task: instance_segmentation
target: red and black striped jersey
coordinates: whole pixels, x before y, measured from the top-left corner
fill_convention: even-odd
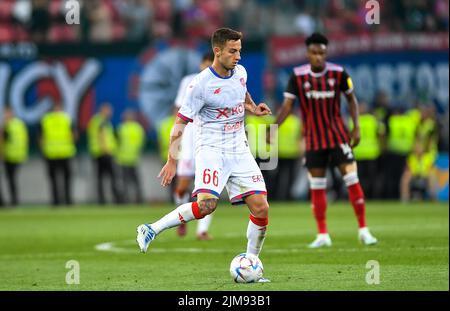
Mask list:
[[[310,64],[308,64],[294,68],[286,89],[284,95],[286,98],[299,99],[301,116],[303,124],[302,130],[306,143],[306,150],[315,150],[330,149],[338,147],[342,144],[349,143],[349,134],[341,115],[341,91],[349,95],[353,90],[352,80],[343,67],[330,63],[326,63],[325,69],[319,73],[312,72]]]

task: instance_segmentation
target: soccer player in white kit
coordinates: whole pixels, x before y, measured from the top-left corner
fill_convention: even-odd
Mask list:
[[[162,186],[168,186],[176,174],[176,143],[182,135],[185,125],[195,119],[197,132],[195,164],[195,188],[193,194],[197,201],[183,204],[157,221],[149,224],[142,224],[137,227],[137,240],[140,250],[145,253],[150,243],[163,231],[189,221],[202,218],[215,210],[222,190],[226,187],[232,204],[246,203],[250,211],[250,218],[247,230],[247,253],[259,256],[265,237],[268,220],[269,207],[265,183],[260,170],[249,149],[244,127],[245,109],[259,116],[272,114],[266,103],[255,104],[246,88],[247,74],[245,68],[238,64],[242,47],[241,43],[242,33],[226,28],[221,28],[214,32],[211,40],[213,51],[215,55],[213,65],[199,73],[190,84],[171,134],[169,156],[158,177],[162,177]]]
[[[173,195],[174,201],[177,206],[190,202],[190,193],[188,192],[191,182],[195,175],[195,131],[193,123],[188,123],[185,128],[183,133],[180,152],[177,165],[176,184],[175,190]],[[207,233],[212,220],[212,213],[198,220],[196,234],[198,240],[210,240],[211,236]],[[175,102],[175,107],[179,109],[181,106],[186,93],[187,88],[197,74],[195,73],[186,76],[181,80]],[[214,55],[211,50],[203,55],[200,65],[200,72],[212,65],[214,59]],[[180,236],[186,236],[187,224],[183,223],[177,227],[177,234]]]

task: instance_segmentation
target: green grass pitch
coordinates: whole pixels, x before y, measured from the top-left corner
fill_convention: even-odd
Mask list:
[[[189,223],[187,237],[178,238],[174,229],[162,233],[150,246],[148,254],[140,254],[135,241],[135,229],[138,224],[153,221],[170,211],[172,205],[103,207],[88,206],[54,209],[47,207],[38,207],[0,210],[0,290],[215,290],[435,290],[449,290],[449,217],[447,204],[429,203],[416,203],[407,205],[399,203],[371,202],[367,203],[367,219],[372,232],[379,240],[379,245],[368,247],[358,244],[356,220],[351,206],[345,202],[329,204],[328,213],[328,224],[333,243],[332,248],[311,250],[305,246],[315,238],[316,228],[308,202],[271,204],[269,227],[261,258],[265,268],[265,275],[272,283],[236,284],[232,281],[228,271],[231,259],[246,248],[246,230],[248,219],[248,210],[245,206],[231,207],[228,202],[221,201],[211,224],[212,241],[196,241],[195,236],[195,222]],[[70,260],[77,260],[80,266],[80,285],[66,285],[66,263]],[[369,260],[377,260],[380,266],[380,283],[373,285],[366,284],[366,274],[371,270],[365,266]]]

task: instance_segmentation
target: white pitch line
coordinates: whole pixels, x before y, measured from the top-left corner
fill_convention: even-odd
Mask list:
[[[376,252],[382,250],[376,247],[356,248],[333,248],[309,249],[305,246],[304,248],[294,248],[290,247],[284,248],[265,248],[263,253],[273,253],[286,254],[290,253],[323,252],[330,250],[341,252]],[[148,253],[227,253],[229,249],[207,248],[168,248],[152,247],[148,249]],[[129,248],[125,248],[116,246],[117,242],[107,242],[96,245],[95,248],[98,251],[102,251],[118,253],[136,253],[139,251]],[[413,248],[405,247],[389,248],[389,251],[411,250],[424,251],[422,250],[435,251],[439,251],[448,250],[448,247],[434,246],[430,246],[426,247],[419,247]],[[129,244],[130,240],[124,240],[119,244]]]

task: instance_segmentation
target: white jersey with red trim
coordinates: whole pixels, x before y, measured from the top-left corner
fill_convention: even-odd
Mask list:
[[[192,81],[198,74],[199,73],[193,73],[195,74],[190,74],[183,77],[180,83],[175,101],[175,107],[180,108],[183,102],[183,100],[186,94],[186,90]]]
[[[236,154],[250,152],[249,150],[244,128],[245,108],[244,103],[247,90],[246,86],[247,76],[247,72],[243,66],[237,65],[230,76],[222,77],[216,73],[212,67],[207,68],[198,74],[192,81],[187,88],[179,113],[179,117],[191,122],[195,119],[196,129],[196,149],[197,151],[205,147],[212,148],[224,153],[231,153]]]
[[[195,175],[195,133],[195,127],[194,123],[188,123],[184,130],[183,136],[182,137],[181,148],[177,165],[177,175],[185,177],[191,177]],[[175,106],[179,108],[181,107],[183,100],[186,95],[186,90],[189,85],[198,73],[194,73],[186,76],[182,78],[175,101]]]

